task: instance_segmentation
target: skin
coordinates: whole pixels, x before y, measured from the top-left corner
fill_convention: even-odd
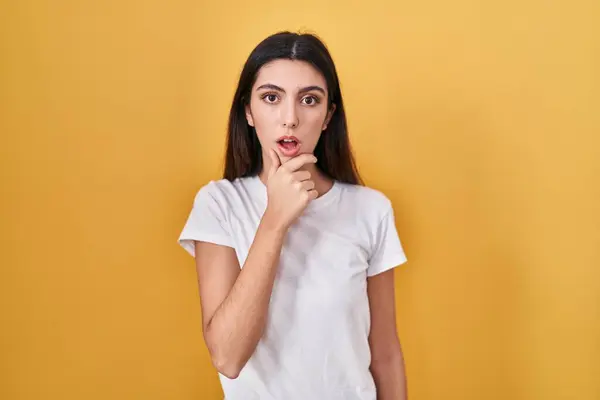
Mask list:
[[[252,89],[250,102],[245,112],[249,125],[254,126],[263,149],[264,168],[259,177],[267,185],[268,204],[242,270],[233,249],[210,243],[196,242],[196,263],[202,307],[204,337],[214,365],[221,373],[230,378],[236,378],[254,351],[264,331],[269,303],[281,249],[288,229],[311,201],[329,190],[333,183],[315,167],[316,158],[312,154],[319,138],[335,111],[335,106],[328,107],[325,78],[309,64],[300,61],[278,60],[262,67]],[[371,370],[377,387],[377,400],[405,400],[407,396],[403,356],[396,329],[394,276],[392,270],[367,279],[368,294],[371,310],[371,329],[369,340],[372,356]],[[277,140],[284,135],[293,135],[301,141],[301,153],[293,157],[286,157],[278,150]]]
[[[252,93],[250,104],[246,109],[246,116],[249,125],[255,127],[256,132],[263,149],[263,158],[266,164],[261,178],[266,184],[265,173],[273,160],[269,153],[270,148],[276,151],[282,163],[289,162],[289,158],[279,152],[276,141],[283,136],[293,135],[301,141],[300,154],[312,154],[323,130],[325,130],[336,107],[327,108],[327,85],[323,76],[315,69],[306,62],[286,60],[277,60],[262,67],[258,74]],[[321,174],[314,164],[309,164],[301,168],[310,172],[318,193],[324,193],[331,188],[332,182]]]

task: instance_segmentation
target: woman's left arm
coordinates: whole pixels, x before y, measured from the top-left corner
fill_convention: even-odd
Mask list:
[[[377,390],[377,400],[407,400],[407,384],[403,354],[396,328],[394,270],[392,269],[368,278],[367,287],[371,313],[371,331],[369,337],[369,341],[371,352],[371,370]]]

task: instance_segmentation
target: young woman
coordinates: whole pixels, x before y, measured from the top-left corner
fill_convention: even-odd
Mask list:
[[[325,45],[314,35],[283,32],[268,37],[253,50],[243,68],[230,112],[224,178],[208,183],[199,190],[178,242],[195,258],[202,309],[204,339],[216,368],[227,400],[405,400],[407,396],[403,356],[396,329],[393,268],[405,262],[406,258],[395,227],[392,205],[385,195],[362,184],[355,167],[348,138],[345,111],[335,66]]]

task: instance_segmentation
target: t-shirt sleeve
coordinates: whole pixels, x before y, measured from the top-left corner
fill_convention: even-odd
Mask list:
[[[215,196],[213,182],[201,188],[195,196],[192,208],[178,240],[179,244],[191,255],[195,258],[195,241],[203,241],[226,246],[233,247],[233,242],[228,227],[227,216],[225,205],[218,202]]]
[[[393,208],[390,206],[387,212],[378,225],[374,233],[374,242],[373,251],[369,260],[369,266],[367,270],[367,276],[372,276],[386,271],[406,262],[407,259],[396,228]]]

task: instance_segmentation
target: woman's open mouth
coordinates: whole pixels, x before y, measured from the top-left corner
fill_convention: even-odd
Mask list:
[[[293,157],[299,153],[300,147],[300,143],[298,139],[292,136],[287,136],[281,138],[277,141],[278,147],[283,155],[289,157]]]

